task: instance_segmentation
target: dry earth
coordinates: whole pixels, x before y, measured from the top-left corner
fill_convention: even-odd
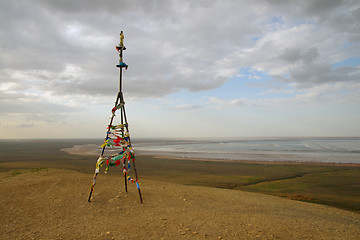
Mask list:
[[[246,192],[202,187],[186,186],[140,179],[144,201],[144,205],[140,203],[136,185],[130,184],[128,193],[124,192],[123,178],[116,172],[106,175],[101,171],[94,193],[92,202],[87,202],[92,176],[71,170],[49,169],[0,172],[0,239],[7,239],[360,239],[360,214],[330,207],[259,194]]]

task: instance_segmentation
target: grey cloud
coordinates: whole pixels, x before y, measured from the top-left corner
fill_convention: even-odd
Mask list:
[[[338,7],[348,3],[352,1],[350,1],[344,0],[346,1],[332,0],[322,0],[312,1],[308,0],[310,1],[305,1],[306,8],[304,10],[309,13],[316,16],[327,16],[330,14],[331,14],[336,11]]]
[[[8,21],[9,25],[5,30],[2,44],[7,50],[1,57],[1,68],[32,69],[45,69],[54,72],[54,77],[65,69],[67,63],[81,66],[86,71],[88,65],[94,65],[88,75],[94,72],[107,76],[105,69],[105,63],[113,65],[116,60],[109,49],[104,49],[101,42],[90,46],[86,41],[82,44],[75,39],[87,36],[99,35],[112,36],[114,46],[118,38],[113,31],[126,25],[129,30],[125,43],[129,43],[129,60],[135,59],[134,65],[140,66],[136,69],[143,80],[143,85],[147,85],[146,78],[152,78],[155,86],[167,84],[162,93],[156,88],[147,88],[150,96],[160,93],[160,97],[183,88],[198,91],[220,86],[219,80],[215,79],[213,84],[212,75],[205,80],[197,76],[196,71],[209,69],[217,54],[222,51],[220,44],[222,39],[232,39],[235,32],[231,26],[237,22],[237,17],[229,18],[231,22],[218,21],[219,18],[225,19],[221,11],[214,11],[209,6],[203,7],[199,1],[196,9],[191,4],[167,1],[107,1],[100,3],[96,1],[47,1],[21,2],[7,1],[9,11],[3,14],[3,23]],[[66,85],[68,90],[60,91],[61,94],[89,90],[88,94],[94,94],[93,89],[98,89],[102,93],[106,92],[103,82],[108,81],[103,77],[94,81],[90,76],[86,85],[80,83],[77,91],[73,85]],[[185,76],[177,70],[180,64],[185,68],[192,69],[196,76],[189,76],[192,81],[184,81]],[[199,60],[207,62],[202,69],[197,69],[195,65]],[[135,95],[137,90],[141,95],[142,87],[132,88]],[[177,11],[177,7],[182,7],[185,5],[186,12]],[[131,36],[136,36],[135,45],[131,45]],[[193,13],[199,13],[202,17],[188,17]],[[208,48],[201,47],[205,38]],[[173,76],[171,82],[167,76],[170,71]],[[66,34],[75,34],[74,39]],[[212,13],[219,16],[208,16]],[[169,10],[174,14],[168,15]],[[80,31],[78,37],[75,32]],[[151,75],[158,75],[155,79]],[[167,45],[167,49],[162,48]]]
[[[31,87],[35,90],[62,96],[73,95],[85,95],[89,97],[109,94],[118,91],[118,74],[115,67],[117,56],[114,46],[118,41],[118,31],[125,30],[125,44],[128,49],[124,54],[124,59],[129,65],[129,69],[125,74],[124,88],[132,97],[161,97],[184,89],[190,91],[202,91],[219,87],[237,72],[239,68],[250,67],[260,63],[267,52],[279,66],[284,63],[297,65],[290,73],[292,81],[299,82],[304,81],[303,77],[311,77],[326,70],[325,65],[315,63],[323,54],[317,46],[290,46],[276,56],[271,51],[278,51],[277,46],[270,42],[269,46],[264,46],[257,55],[248,54],[245,58],[234,57],[234,52],[254,46],[253,37],[260,37],[269,32],[269,27],[265,24],[272,16],[283,15],[291,23],[297,22],[301,19],[320,21],[327,27],[336,22],[336,29],[342,28],[341,33],[346,33],[349,39],[356,39],[356,31],[358,24],[351,24],[345,21],[340,21],[343,15],[347,19],[359,19],[358,9],[353,1],[336,2],[322,1],[325,11],[311,1],[277,3],[273,1],[268,2],[238,1],[114,1],[110,0],[102,1],[47,1],[43,0],[33,1],[8,1],[3,1],[0,16],[0,44],[2,51],[0,58],[0,70],[13,71],[27,71],[34,70],[39,72],[31,77],[38,77],[37,85]],[[327,67],[328,73],[310,82],[322,82],[330,78],[334,81],[341,78],[330,74],[354,74],[354,70],[331,70]],[[25,79],[14,79],[8,75],[1,75],[1,82],[15,82],[24,83]],[[81,75],[66,73],[66,68],[70,65],[77,66]],[[231,62],[230,66],[218,64],[220,59],[227,59]],[[227,68],[231,74],[223,72]],[[45,69],[49,74],[42,74]],[[340,13],[347,10],[345,15]]]
[[[360,24],[353,24],[360,21],[360,5],[358,0],[320,0],[312,1],[314,0],[292,1],[272,0],[268,0],[270,12],[275,16],[284,16],[287,21],[300,23],[305,22],[318,24],[324,27],[332,28],[336,32],[342,33],[349,41],[356,42],[360,40]]]
[[[302,61],[304,63],[310,63],[314,61],[319,55],[318,49],[315,47],[303,51],[303,50],[299,48],[285,48],[284,52],[278,57],[292,64],[298,62],[298,61]]]
[[[340,82],[344,82],[355,81],[360,79],[360,73],[356,67],[343,67],[333,68],[330,63],[317,62],[316,60],[320,55],[318,49],[315,47],[303,50],[299,48],[294,48],[290,49],[286,48],[279,58],[284,60],[290,64],[296,64],[290,68],[289,73],[290,78],[286,78],[279,76],[273,76],[277,79],[284,81],[290,81],[294,82],[298,84],[302,87],[310,87],[318,84]]]
[[[60,11],[64,13],[76,14],[79,13],[103,13],[123,14],[129,11],[137,11],[155,13],[163,13],[167,11],[172,1],[164,0],[154,0],[150,1],[144,0],[104,0],[100,2],[96,0],[81,0],[75,1],[67,0],[57,1],[39,0],[36,2],[41,2],[45,6],[55,11]]]
[[[289,71],[289,78],[278,75],[272,75],[272,77],[278,80],[285,82],[291,82],[296,83],[298,87],[302,88],[306,88],[311,87],[322,84],[335,83],[347,82],[347,83],[359,81],[360,77],[359,69],[355,67],[349,67],[351,66],[344,67],[332,68],[332,66],[328,64],[319,64],[309,63],[311,64],[306,64],[300,67],[295,68]]]
[[[315,84],[327,83],[336,82],[341,82],[358,81],[360,78],[360,74],[357,68],[353,67],[341,67],[332,69],[330,65],[319,65],[311,64],[304,68],[295,70],[290,72],[291,78],[296,82],[306,86],[306,85],[311,86]]]

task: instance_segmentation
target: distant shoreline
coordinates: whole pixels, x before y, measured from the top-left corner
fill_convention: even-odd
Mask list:
[[[336,163],[314,162],[310,162],[282,161],[276,161],[246,160],[236,160],[218,159],[214,159],[192,158],[180,157],[164,155],[139,154],[137,155],[150,156],[160,159],[167,159],[188,160],[195,161],[216,162],[223,162],[236,163],[236,162],[252,164],[283,164],[290,165],[288,164],[297,165],[304,165],[325,166],[345,166],[356,167],[360,167],[360,163]]]

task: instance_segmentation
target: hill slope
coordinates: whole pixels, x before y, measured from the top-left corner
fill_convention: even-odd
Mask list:
[[[34,169],[3,172],[0,173],[0,237],[6,239],[195,239],[360,239],[360,214],[337,209],[331,207],[290,200],[261,194],[212,188],[188,186],[142,179],[141,185],[144,201],[141,205],[135,184],[128,185],[129,192],[124,194],[123,177],[115,173],[107,175],[100,173],[91,204],[87,201],[92,175],[74,171],[55,169]]]

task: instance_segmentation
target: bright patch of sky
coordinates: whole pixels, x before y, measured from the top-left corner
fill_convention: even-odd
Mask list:
[[[340,62],[338,62],[333,65],[333,68],[345,67],[348,66],[355,67],[360,66],[360,57],[355,57],[357,58],[350,58]]]

